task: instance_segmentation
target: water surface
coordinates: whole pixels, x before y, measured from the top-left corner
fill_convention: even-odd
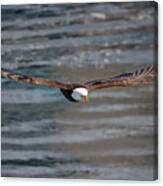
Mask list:
[[[154,92],[153,85],[142,86],[135,88],[123,88],[107,89],[91,93],[89,104],[76,104],[68,102],[58,90],[23,84],[6,79],[2,79],[2,176],[31,177],[74,178],[101,179],[129,179],[150,180],[154,179],[154,116]],[[142,3],[118,3],[84,4],[46,5],[24,5],[2,6],[2,48],[1,55],[3,67],[28,75],[39,76],[66,82],[82,82],[93,79],[105,78],[117,74],[153,64],[154,55],[153,51],[154,31],[154,4],[150,2]]]

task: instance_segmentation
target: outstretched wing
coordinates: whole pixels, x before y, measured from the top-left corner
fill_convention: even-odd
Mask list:
[[[53,88],[58,88],[67,90],[71,88],[71,85],[62,83],[57,81],[45,79],[34,77],[25,76],[20,74],[15,73],[2,68],[1,71],[1,76],[7,78],[17,81],[25,82],[26,83],[35,85],[46,86]]]
[[[153,81],[155,74],[153,65],[149,67],[140,69],[134,72],[126,73],[121,74],[110,78],[109,79],[97,80],[87,82],[86,81],[85,86],[89,88],[87,89],[90,91],[98,89],[113,87],[118,87],[135,86],[141,84],[145,84],[149,83]]]

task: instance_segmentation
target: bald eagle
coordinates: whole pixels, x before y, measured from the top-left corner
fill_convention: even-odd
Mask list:
[[[88,93],[95,90],[106,88],[117,87],[121,87],[136,86],[142,84],[147,84],[153,81],[155,76],[154,66],[148,66],[150,67],[140,69],[135,71],[135,72],[124,73],[106,79],[102,79],[90,81],[83,83],[71,83],[73,84],[68,83],[64,83],[54,80],[43,79],[43,78],[25,76],[2,68],[1,71],[1,76],[5,78],[9,78],[9,79],[35,85],[46,86],[52,88],[59,88],[60,90],[67,99],[72,102],[78,102],[82,101],[84,102],[88,102]]]

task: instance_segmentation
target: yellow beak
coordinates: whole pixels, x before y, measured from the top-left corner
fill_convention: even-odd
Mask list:
[[[86,103],[88,102],[88,96],[83,96],[83,102]]]

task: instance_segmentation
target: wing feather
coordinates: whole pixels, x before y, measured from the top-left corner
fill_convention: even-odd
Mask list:
[[[141,84],[146,84],[152,82],[154,79],[155,74],[154,67],[152,66],[150,66],[146,68],[141,68],[141,69],[134,71],[136,72],[123,73],[119,75],[112,77],[108,79],[96,80],[90,81],[85,83],[85,86],[87,86],[89,91],[95,90],[98,89],[114,87],[118,87],[135,86]]]
[[[57,81],[53,80],[44,79],[36,77],[32,77],[26,76],[12,72],[8,70],[2,68],[1,71],[1,76],[7,78],[11,79],[12,80],[24,82],[30,84],[43,86],[47,86],[53,88],[58,88],[67,90],[71,88],[71,85],[62,83]]]

